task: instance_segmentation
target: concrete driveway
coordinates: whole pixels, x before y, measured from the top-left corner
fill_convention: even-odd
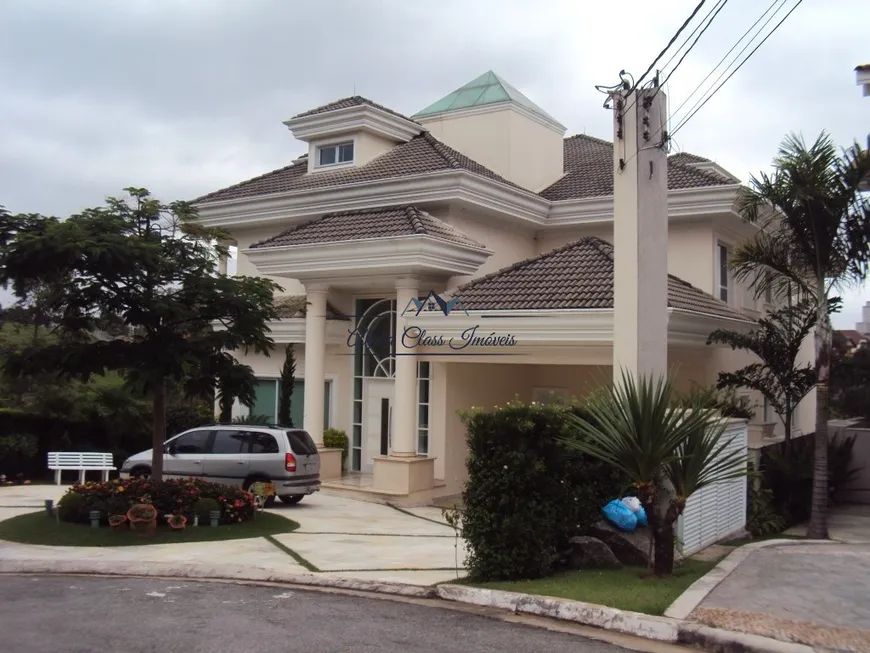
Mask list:
[[[440,509],[427,507],[400,510],[384,505],[357,501],[318,493],[293,506],[278,505],[270,511],[298,522],[301,526],[296,532],[274,536],[274,542],[264,538],[211,542],[145,545],[113,548],[101,547],[65,547],[37,546],[0,542],[0,559],[52,559],[59,555],[106,560],[160,562],[219,563],[246,564],[262,568],[299,572],[307,570],[282,547],[288,547],[324,575],[373,580],[385,580],[424,585],[451,580],[463,575],[464,545],[442,518]],[[48,485],[0,488],[0,520],[43,508],[45,498],[58,500],[68,488]]]

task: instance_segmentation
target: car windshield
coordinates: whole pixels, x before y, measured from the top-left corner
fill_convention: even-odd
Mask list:
[[[312,455],[317,453],[317,448],[313,440],[307,432],[299,430],[288,430],[286,433],[292,450],[295,454],[302,455]]]

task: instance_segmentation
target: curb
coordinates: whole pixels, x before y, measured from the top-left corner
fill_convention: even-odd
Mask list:
[[[503,609],[519,613],[548,617],[565,621],[569,621],[663,642],[678,643],[680,622],[673,619],[620,610],[614,608],[572,600],[538,596],[496,590],[482,589],[450,584],[443,584],[436,587],[438,597],[445,600]]]
[[[785,546],[805,544],[836,544],[840,542],[829,540],[772,539],[743,545],[735,549],[710,571],[687,588],[667,609],[664,614],[667,617],[680,620],[686,619],[693,610],[724,580],[745,560],[754,552],[760,549],[775,546]]]
[[[288,573],[276,570],[251,566],[178,563],[101,561],[90,559],[66,559],[62,560],[0,560],[0,574],[29,573],[52,574],[91,574],[132,577],[167,577],[193,579],[210,579],[283,583],[304,586],[333,588],[420,598],[438,598],[436,588],[386,581],[373,581],[309,574]]]
[[[803,644],[782,641],[757,635],[724,630],[696,624],[683,623],[680,628],[678,643],[696,647],[712,653],[816,653],[817,649]]]

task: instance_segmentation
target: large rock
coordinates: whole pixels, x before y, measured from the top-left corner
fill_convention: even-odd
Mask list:
[[[586,535],[596,538],[605,543],[619,561],[626,566],[650,567],[649,549],[650,545],[650,532],[648,528],[639,528],[631,532],[623,532],[602,519],[586,531]],[[679,566],[682,562],[682,556],[675,550],[675,565]]]
[[[589,536],[577,536],[570,539],[571,547],[567,561],[571,569],[618,569],[623,566],[607,545],[600,539]]]

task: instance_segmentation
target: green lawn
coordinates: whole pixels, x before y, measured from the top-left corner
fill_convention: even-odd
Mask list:
[[[469,581],[463,582],[477,587],[570,599],[653,615],[662,615],[672,602],[678,597],[694,582],[713,568],[719,561],[700,561],[687,559],[671,578],[649,577],[647,571],[639,568],[625,568],[618,570],[586,570],[562,572],[546,578],[523,581],[477,583]]]
[[[88,525],[60,522],[41,511],[18,516],[0,522],[0,539],[19,543],[61,546],[118,546],[227,540],[259,537],[290,532],[298,528],[299,524],[279,515],[264,512],[258,513],[254,520],[230,525],[189,527],[180,531],[175,531],[166,526],[160,526],[154,537],[142,537],[138,534],[127,530],[117,531],[108,527],[93,529]]]

